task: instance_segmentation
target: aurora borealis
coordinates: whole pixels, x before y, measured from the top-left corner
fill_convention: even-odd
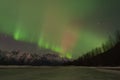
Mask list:
[[[44,47],[42,48],[50,49],[54,51],[59,52],[61,56],[66,56],[70,58],[75,58],[95,48],[100,46],[107,41],[108,37],[108,36],[113,34],[115,30],[119,29],[120,25],[120,1],[118,0],[0,0],[0,33],[5,34],[8,36],[11,36],[14,40],[19,41],[30,43],[32,43],[38,46],[38,48]],[[0,45],[0,48],[2,48],[2,45]]]

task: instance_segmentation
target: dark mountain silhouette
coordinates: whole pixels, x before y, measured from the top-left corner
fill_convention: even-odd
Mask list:
[[[8,52],[4,51],[0,51],[0,65],[26,65],[41,66],[55,66],[62,65],[68,62],[69,60],[70,59],[60,57],[56,52],[49,53],[49,52],[45,54],[36,54],[24,53],[17,51]]]

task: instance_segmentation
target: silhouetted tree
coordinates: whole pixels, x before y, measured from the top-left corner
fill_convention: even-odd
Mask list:
[[[110,36],[108,41],[105,45],[104,43],[101,48],[98,48],[94,49],[81,57],[80,57],[77,59],[73,61],[73,65],[89,66],[120,66],[120,33],[118,32],[117,31],[116,36],[115,42]]]

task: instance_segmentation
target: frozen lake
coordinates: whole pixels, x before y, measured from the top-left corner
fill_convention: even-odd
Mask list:
[[[4,67],[0,68],[0,80],[120,80],[120,71],[110,70],[106,70],[97,68],[81,67],[31,67],[15,68],[17,67],[11,68],[2,68]]]

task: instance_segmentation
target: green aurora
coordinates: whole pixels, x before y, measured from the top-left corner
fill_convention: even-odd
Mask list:
[[[100,21],[105,19],[99,17],[103,16],[105,16],[101,14],[107,9],[108,11],[111,4],[107,5],[105,10],[102,10],[104,8],[104,4],[102,7],[103,2],[108,3],[103,0],[0,0],[0,33],[3,33],[13,37],[14,40],[32,43],[36,44],[39,48],[43,48],[50,49],[54,51],[59,52],[61,56],[65,56],[69,58],[75,58],[95,48],[100,46],[107,41],[107,37],[105,37],[109,35],[109,32],[107,32],[112,30],[102,30],[102,26],[108,26],[107,24],[103,25],[99,24]],[[96,17],[97,11],[98,13],[100,8],[101,12],[101,13],[100,12],[96,19]],[[108,18],[109,16],[105,17]]]

